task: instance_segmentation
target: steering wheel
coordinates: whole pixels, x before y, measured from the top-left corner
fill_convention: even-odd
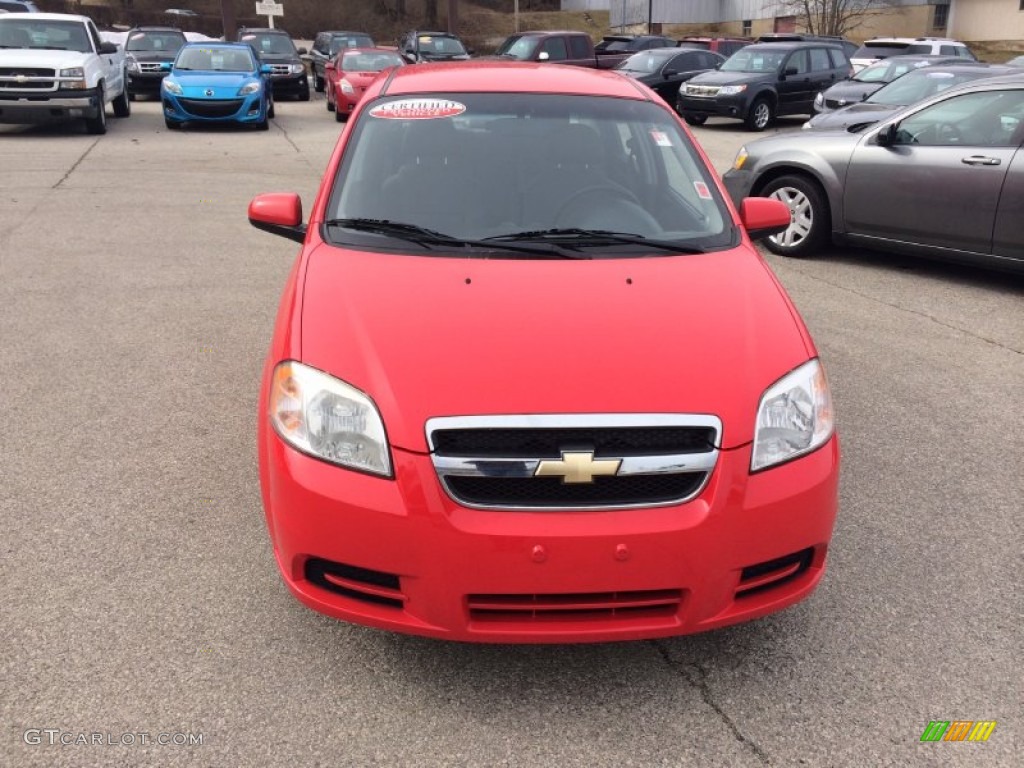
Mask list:
[[[662,232],[662,227],[653,216],[644,209],[639,199],[630,190],[611,184],[599,184],[583,188],[572,194],[560,208],[555,217],[555,226],[559,228],[566,227],[596,228],[645,234],[654,234]]]
[[[959,128],[954,124],[950,123],[940,123],[935,126],[936,143],[942,145],[964,144],[963,135]]]

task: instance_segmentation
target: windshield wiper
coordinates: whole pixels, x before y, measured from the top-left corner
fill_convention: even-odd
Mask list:
[[[362,218],[341,218],[326,220],[325,225],[394,237],[418,244],[432,251],[431,246],[446,246],[450,248],[475,248],[507,251],[549,257],[569,259],[589,259],[589,256],[570,252],[567,248],[552,244],[529,246],[497,241],[491,239],[477,240],[459,238],[416,225],[382,219]]]
[[[568,241],[578,247],[618,244],[638,245],[681,254],[698,254],[707,252],[704,248],[680,245],[671,241],[654,240],[641,235],[604,230],[597,230],[577,228],[555,228],[553,229],[520,232],[486,238],[485,241],[513,242],[534,240],[556,242],[563,245]]]

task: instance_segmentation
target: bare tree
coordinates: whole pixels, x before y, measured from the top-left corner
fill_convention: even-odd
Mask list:
[[[438,26],[438,0],[425,0],[425,10],[426,22],[428,26],[433,27]]]
[[[862,24],[869,18],[885,11],[893,6],[897,0],[783,0],[782,7],[791,12],[800,20],[807,32],[811,34],[845,36]]]

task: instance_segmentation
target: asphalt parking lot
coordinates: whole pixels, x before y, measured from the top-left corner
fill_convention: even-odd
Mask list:
[[[0,604],[0,764],[13,766],[190,765],[495,766],[1007,766],[1021,763],[1020,521],[1024,446],[1024,280],[920,260],[838,249],[809,262],[767,256],[810,327],[831,377],[844,453],[840,512],[825,582],[811,599],[781,614],[723,631],[665,641],[563,647],[469,646],[398,636],[339,623],[307,610],[287,593],[274,566],[259,495],[255,451],[258,378],[281,290],[297,248],[248,226],[245,205],[259,191],[298,191],[309,208],[339,128],[319,100],[281,103],[269,132],[206,129],[167,132],[156,102],[140,101],[101,138],[70,128],[0,128],[0,326],[6,373],[0,399],[7,424],[0,453],[3,600]],[[920,743],[930,720],[995,720],[998,724],[987,743]],[[695,132],[721,172],[750,135],[733,122],[712,122]]]

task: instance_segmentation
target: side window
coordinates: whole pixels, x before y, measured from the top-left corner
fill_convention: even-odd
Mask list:
[[[572,51],[572,58],[577,59],[583,59],[590,58],[590,51],[593,45],[586,36],[575,36],[569,39]]]
[[[830,58],[828,54],[828,49],[822,48],[810,49],[811,72],[818,72],[829,71],[832,67]]]
[[[94,49],[98,52],[102,41],[93,23],[91,21],[87,23],[88,34],[92,40]]]
[[[796,68],[796,74],[806,74],[809,70],[808,64],[807,49],[795,51],[788,59],[784,65],[783,72]]]
[[[548,60],[555,61],[563,61],[568,58],[568,54],[564,38],[560,37],[547,38],[543,45],[541,51],[548,54]]]
[[[962,47],[957,49],[957,53],[960,57],[968,60],[975,61],[976,59],[972,52],[966,47]]]
[[[1009,147],[1020,142],[1022,121],[1024,117],[1024,90],[973,92],[956,96],[922,110],[902,121],[897,132],[895,143],[903,145],[972,147]]]
[[[849,69],[849,63],[845,56],[840,50],[834,49],[828,49],[828,53],[832,63],[832,68],[837,69],[842,69],[844,70]]]
[[[958,55],[958,50],[956,46],[948,45],[942,45],[940,48],[940,54],[943,55],[954,56]]]

